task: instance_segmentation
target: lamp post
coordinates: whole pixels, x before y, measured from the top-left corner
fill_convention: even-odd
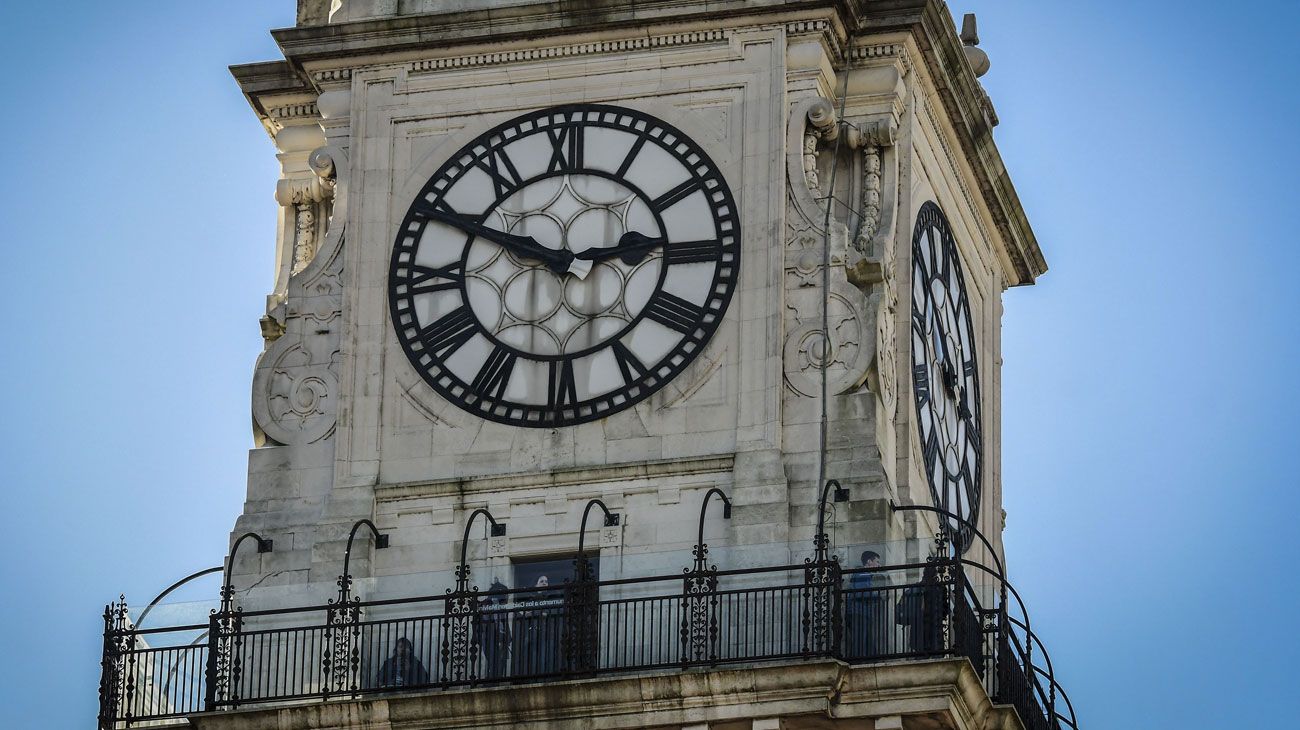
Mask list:
[[[350,558],[355,538],[359,529],[363,526],[368,527],[373,536],[376,549],[384,549],[389,547],[389,535],[380,532],[374,524],[368,519],[360,519],[352,526],[345,550],[342,575],[338,578],[339,596],[338,602],[340,606],[346,605],[350,598],[350,587],[352,583],[352,577],[350,573]]]
[[[704,541],[704,524],[708,505],[712,496],[716,495],[722,500],[724,505],[723,518],[730,520],[732,515],[732,501],[717,487],[710,489],[705,495],[702,502],[699,520],[697,544],[694,548],[695,562],[695,570],[702,573],[706,568],[705,564],[707,557],[708,549]]]
[[[818,514],[817,531],[814,538],[814,544],[816,556],[816,562],[820,564],[826,562],[829,545],[829,538],[825,531],[825,515],[827,503],[827,497],[833,494],[833,501],[837,503],[849,501],[849,490],[841,486],[838,480],[830,479],[825,483],[819,499],[818,508]]]
[[[223,573],[223,584],[221,590],[221,613],[229,613],[233,597],[233,587],[231,583],[231,574],[235,557],[239,548],[247,538],[253,538],[256,542],[257,550],[259,554],[271,552],[273,548],[273,540],[264,538],[253,532],[249,532],[240,536],[235,542],[227,559]]]
[[[597,663],[596,650],[598,639],[598,591],[592,580],[591,565],[585,551],[585,537],[587,529],[587,521],[593,507],[599,507],[604,513],[604,526],[609,527],[619,525],[620,515],[613,513],[600,499],[591,499],[584,509],[579,530],[578,551],[574,561],[575,577],[566,587],[564,593],[564,632],[561,643],[566,673],[589,674],[595,671]]]
[[[205,671],[205,685],[204,706],[206,711],[211,711],[222,701],[238,699],[241,671],[242,623],[241,614],[232,610],[234,590],[231,581],[234,561],[240,547],[248,538],[255,540],[258,553],[272,552],[274,542],[253,532],[247,532],[239,537],[233,545],[224,565],[220,610],[210,616],[209,633],[209,648]]]
[[[359,647],[361,610],[360,601],[351,596],[352,577],[350,573],[350,558],[354,542],[358,532],[363,526],[369,529],[373,536],[376,549],[386,549],[389,545],[388,535],[380,532],[369,519],[361,519],[354,523],[350,531],[344,555],[343,570],[337,581],[339,592],[337,600],[329,602],[324,639],[326,644],[322,661],[324,680],[323,694],[327,697],[334,692],[356,692],[359,681],[360,653]]]
[[[604,513],[603,527],[612,527],[620,524],[620,515],[612,512],[600,499],[591,499],[587,504],[584,510],[580,527],[577,556],[575,564],[577,571],[576,577],[578,581],[587,581],[590,577],[590,564],[584,549],[587,520],[593,507],[598,506]]]
[[[467,562],[467,550],[471,527],[477,517],[481,515],[488,519],[491,525],[489,534],[494,537],[506,535],[506,524],[495,519],[487,509],[479,508],[474,511],[467,520],[463,536],[460,562],[456,571],[457,582],[456,593],[464,593],[468,588],[468,583],[470,572]]]
[[[684,580],[680,630],[681,642],[680,654],[683,667],[706,660],[711,663],[717,660],[718,630],[717,568],[707,564],[708,547],[704,542],[704,522],[710,500],[716,494],[724,503],[723,519],[731,519],[732,503],[720,488],[711,488],[702,499],[697,542],[694,548],[695,561],[693,570],[687,571]]]
[[[490,521],[490,536],[505,536],[506,524],[495,519],[487,509],[480,508],[473,511],[467,519],[463,535],[460,562],[456,570],[456,589],[448,595],[442,623],[442,640],[440,649],[441,681],[444,687],[463,679],[476,680],[479,675],[479,643],[473,632],[475,617],[479,609],[477,596],[470,593],[469,582],[470,571],[467,554],[470,532],[477,517],[481,515]]]

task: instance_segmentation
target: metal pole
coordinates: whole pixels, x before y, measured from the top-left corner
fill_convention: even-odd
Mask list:
[[[386,549],[389,545],[389,536],[380,532],[374,524],[368,519],[361,519],[356,522],[351,529],[345,551],[343,567],[343,572],[338,581],[340,589],[339,604],[344,606],[350,597],[350,587],[352,580],[350,573],[350,557],[355,537],[360,527],[365,526],[370,529],[374,537],[376,549]]]
[[[226,613],[230,611],[233,594],[233,587],[231,583],[231,574],[233,570],[234,559],[239,548],[245,540],[251,537],[256,541],[258,554],[271,552],[273,548],[273,540],[265,539],[253,532],[247,532],[239,537],[234,544],[226,561],[221,592],[221,613]]]
[[[577,558],[580,575],[577,576],[579,580],[586,580],[589,576],[589,566],[584,550],[587,520],[593,506],[599,506],[605,515],[604,526],[618,526],[620,519],[620,515],[611,512],[605,504],[599,499],[591,499],[585,507],[580,527]]]
[[[730,519],[732,511],[732,501],[717,487],[710,489],[703,499],[700,513],[697,542],[695,549],[696,570],[703,570],[707,554],[707,547],[704,543],[704,524],[707,508],[711,497],[716,495],[723,500],[724,506],[723,519]]]
[[[496,520],[487,509],[479,508],[474,511],[467,520],[463,536],[460,563],[456,571],[457,579],[456,593],[461,593],[467,590],[470,571],[467,564],[467,550],[470,532],[472,526],[476,518],[481,514],[491,522],[491,536],[502,536],[506,534],[506,524]]]
[[[817,532],[814,538],[814,543],[816,554],[816,561],[820,563],[826,560],[829,543],[824,524],[827,498],[833,487],[834,491],[834,501],[838,503],[847,501],[849,497],[848,490],[842,487],[838,480],[832,479],[826,482],[821,493],[818,505],[818,521]]]

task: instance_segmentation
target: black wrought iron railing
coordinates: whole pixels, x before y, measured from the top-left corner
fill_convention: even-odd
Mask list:
[[[1014,704],[1029,729],[1075,727],[1074,721],[1054,712],[1054,687],[1043,688],[1039,673],[999,610],[983,608],[955,558],[925,563],[845,570],[833,559],[779,567],[737,570],[695,569],[684,574],[568,583],[562,586],[491,591],[467,590],[398,600],[364,601],[353,598],[318,606],[264,610],[218,610],[203,624],[141,630],[132,626],[124,602],[106,607],[99,729],[139,726],[196,713],[310,698],[355,697],[376,693],[542,681],[651,670],[686,669],[768,661],[831,658],[856,663],[913,658],[968,657],[996,701]]]

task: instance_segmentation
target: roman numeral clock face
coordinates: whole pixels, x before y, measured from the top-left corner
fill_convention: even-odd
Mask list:
[[[520,116],[487,132],[458,151],[435,173],[409,208],[396,237],[389,273],[390,313],[405,354],[428,384],[449,401],[478,416],[519,426],[554,427],[596,420],[636,404],[680,373],[703,348],[722,320],[736,284],[741,236],[733,197],[720,172],[699,146],[674,127],[641,112],[612,106],[579,105],[552,108]]]
[[[982,455],[979,384],[971,308],[954,239],[948,222],[935,202],[927,202],[918,214],[912,245],[912,344],[913,386],[923,461],[936,505],[972,523],[978,518],[981,493]],[[962,549],[969,544],[970,531],[959,522],[947,519]]]

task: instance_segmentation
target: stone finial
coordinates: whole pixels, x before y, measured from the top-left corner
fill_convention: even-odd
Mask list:
[[[972,13],[966,13],[963,18],[960,39],[963,43],[965,56],[976,77],[982,77],[989,69],[991,64],[988,55],[982,50],[977,47],[980,41],[978,31],[976,15]]]

